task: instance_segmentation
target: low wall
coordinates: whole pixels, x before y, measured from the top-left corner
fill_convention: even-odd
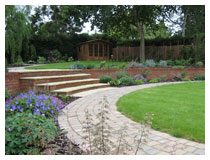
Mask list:
[[[174,76],[183,73],[185,70],[186,72],[186,77],[191,79],[195,77],[198,74],[205,74],[205,68],[188,68],[182,69],[164,68],[133,68],[129,69],[111,69],[107,70],[101,69],[92,69],[80,70],[76,72],[79,73],[86,73],[91,74],[91,78],[100,78],[100,76],[105,75],[110,75],[115,78],[115,76],[116,72],[121,71],[128,71],[129,76],[133,76],[137,74],[141,74],[143,71],[150,70],[150,74],[148,75],[147,79],[157,78],[161,76],[162,75],[166,75],[168,79],[170,79],[174,77]],[[25,87],[21,86],[22,85],[28,85],[26,84],[21,84],[19,79],[20,77],[29,76],[37,76],[37,73],[31,73],[23,74],[16,72],[8,72],[6,73],[5,74],[5,87],[10,89],[10,90],[12,94],[22,91],[21,89]],[[47,76],[50,75],[50,72],[43,72],[42,74],[43,76]],[[60,75],[65,74],[67,73],[58,72],[54,72],[55,74],[53,75]],[[69,75],[70,74],[74,72],[69,71]]]
[[[6,72],[5,75],[5,88],[6,88],[10,89],[10,93],[16,93],[20,91],[20,80],[19,82],[20,74],[17,72]]]

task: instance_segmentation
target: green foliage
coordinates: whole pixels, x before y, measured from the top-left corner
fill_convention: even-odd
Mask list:
[[[197,80],[205,80],[205,75],[201,74],[198,74],[192,79]]]
[[[184,70],[181,74],[182,78],[185,78],[187,74],[186,70]]]
[[[126,63],[122,63],[124,64],[120,65],[120,68],[127,68],[128,65]]]
[[[56,49],[54,50],[52,50],[50,55],[49,60],[52,62],[57,62],[61,57],[61,53]]]
[[[5,7],[5,47],[6,59],[7,57],[9,63],[15,63],[16,60],[18,56],[19,55],[21,54],[23,50],[23,46],[28,46],[30,42],[31,36],[31,27],[29,23],[30,18],[29,18],[31,6],[22,6],[22,8],[17,6],[12,5],[8,5],[6,6]],[[29,54],[28,52],[24,54]],[[23,54],[21,55],[22,57],[23,55]]]
[[[39,56],[37,60],[37,61],[39,64],[46,63],[46,61],[45,57],[43,57]]]
[[[191,79],[187,78],[183,78],[183,81],[191,81]]]
[[[175,60],[175,65],[183,65],[183,61],[179,60]]]
[[[122,77],[119,79],[120,83],[120,85],[125,86],[127,86],[136,85],[136,81],[131,77],[129,76],[125,76],[123,77]]]
[[[24,65],[24,63],[20,55],[19,54],[16,62],[17,63],[12,64],[15,66],[20,66]]]
[[[161,60],[160,61],[158,65],[161,67],[167,67],[167,61]]]
[[[115,75],[118,80],[122,78],[123,77],[127,77],[128,76],[128,72],[126,71],[117,71]]]
[[[145,79],[147,78],[151,71],[152,70],[144,70],[146,71],[142,71],[141,74]]]
[[[46,117],[39,115],[34,115],[30,113],[18,113],[11,117],[6,117],[5,134],[5,149],[6,155],[15,155],[20,154],[18,155],[29,154],[40,154],[40,153],[43,149],[47,147],[48,143],[53,140],[58,135],[56,127],[52,120],[46,119]]]
[[[152,68],[156,66],[156,64],[154,60],[150,59],[149,59],[148,60],[147,59],[145,63],[146,65],[147,66]]]
[[[11,97],[10,90],[11,89],[5,88],[5,100],[9,99]]]
[[[5,103],[6,109],[6,116],[11,116],[16,114],[17,113],[25,112],[30,113],[46,116],[48,118],[52,118],[58,114],[64,106],[62,101],[57,98],[58,97],[48,96],[44,94],[36,94],[32,91],[27,92],[29,93],[21,93],[11,100],[6,101],[6,105]]]
[[[141,80],[136,80],[136,84],[139,85],[141,85],[145,83]]]
[[[72,56],[68,58],[68,62],[73,62],[74,60],[74,58]]]
[[[75,65],[71,65],[70,68],[71,69],[87,69],[87,66],[79,61],[78,61],[73,64]]]
[[[121,83],[120,80],[116,79],[114,80],[113,80],[109,82],[110,86],[120,86]]]
[[[151,83],[157,83],[161,81],[160,78],[155,78],[153,79],[152,79],[148,82]]]
[[[98,79],[100,79],[100,83],[108,83],[113,80],[112,76],[108,75],[103,75]]]
[[[171,68],[178,69],[184,69],[186,67],[179,65],[175,66],[174,66]]]
[[[160,81],[163,82],[167,81],[167,75],[161,75],[160,77]]]
[[[94,69],[96,66],[93,64],[87,64],[87,69]]]
[[[106,64],[106,61],[101,61],[100,64],[100,68],[104,68]]]
[[[203,66],[203,62],[199,61],[198,63],[197,61],[195,65],[200,67]]]
[[[169,66],[173,66],[174,64],[175,63],[171,60],[167,60],[167,65]]]

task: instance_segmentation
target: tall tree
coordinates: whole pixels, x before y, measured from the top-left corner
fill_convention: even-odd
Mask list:
[[[28,45],[31,37],[30,19],[29,16],[31,7],[29,6],[15,6],[9,5],[11,6],[5,6],[5,48],[6,56],[8,59],[9,63],[14,63],[19,55],[20,55],[23,49],[23,44]]]
[[[123,5],[119,5],[117,6],[96,6],[98,7],[91,21],[93,25],[94,25],[98,26],[100,30],[105,32],[109,31],[110,27],[114,28],[114,32],[121,32],[127,34],[131,33],[131,29],[133,25],[134,26],[136,27],[140,38],[140,59],[141,61],[145,61],[145,32],[145,28],[148,27],[153,27],[156,23],[158,19],[162,12],[162,7],[160,6],[156,6],[148,5],[150,6],[142,5],[137,5],[131,6]]]

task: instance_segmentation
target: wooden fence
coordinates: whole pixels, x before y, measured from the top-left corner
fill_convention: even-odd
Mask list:
[[[191,45],[172,45],[170,46],[145,46],[145,58],[148,59],[156,59],[160,60],[173,59],[181,59],[183,58],[181,54],[180,53],[183,46],[185,46],[188,51],[190,47],[194,47]],[[115,48],[113,48],[113,55],[115,60],[117,61],[134,60],[139,57],[140,53],[140,47],[132,47],[118,46]]]

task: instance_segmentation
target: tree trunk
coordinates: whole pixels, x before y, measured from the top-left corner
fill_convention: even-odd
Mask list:
[[[185,37],[186,33],[186,29],[187,17],[187,10],[184,14],[184,20],[182,30],[182,37]]]
[[[144,35],[143,24],[137,23],[138,28],[140,35],[140,61],[145,62],[145,42]]]

